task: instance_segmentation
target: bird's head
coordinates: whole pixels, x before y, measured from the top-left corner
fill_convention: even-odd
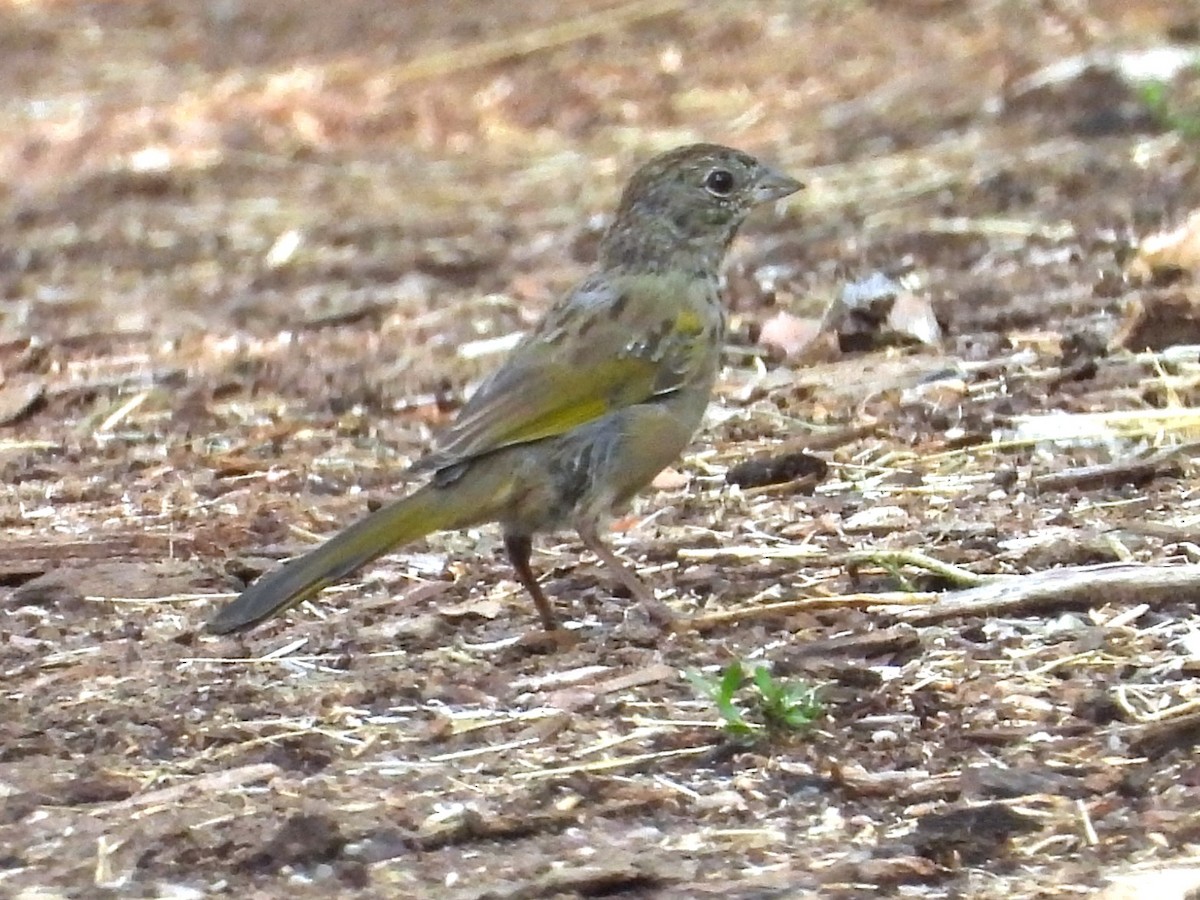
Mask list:
[[[680,147],[653,158],[636,171],[624,190],[615,218],[601,245],[601,263],[606,267],[657,269],[687,265],[712,269],[714,273],[743,220],[755,206],[784,198],[803,187],[798,181],[775,170],[742,151],[719,145],[702,143]]]

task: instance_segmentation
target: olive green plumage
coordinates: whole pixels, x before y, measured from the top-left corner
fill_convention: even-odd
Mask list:
[[[307,599],[391,549],[430,532],[499,521],[516,575],[536,603],[544,628],[556,628],[555,617],[529,566],[533,534],[570,525],[655,618],[669,620],[670,612],[599,539],[603,522],[680,455],[700,423],[718,370],[725,323],[718,287],[719,269],[731,240],[752,207],[790,195],[802,185],[739,151],[713,144],[692,144],[661,155],[639,168],[625,189],[613,223],[602,240],[596,270],[559,301],[472,396],[430,452],[412,467],[431,474],[427,484],[345,529],[324,544],[263,577],[208,622],[210,632],[225,633],[248,627]]]

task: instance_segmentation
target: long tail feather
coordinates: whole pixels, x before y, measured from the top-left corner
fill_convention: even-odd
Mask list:
[[[494,518],[511,486],[494,465],[472,466],[449,485],[431,484],[374,512],[336,535],[320,546],[262,577],[213,617],[205,626],[210,633],[223,634],[245,629],[308,599],[394,548],[435,531],[458,528]]]

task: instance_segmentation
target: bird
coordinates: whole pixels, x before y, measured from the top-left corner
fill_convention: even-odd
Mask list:
[[[653,621],[666,629],[678,624],[678,616],[603,542],[600,529],[661,471],[679,458],[699,427],[717,377],[726,328],[719,273],[728,248],[751,209],[788,197],[804,185],[743,151],[717,144],[695,143],[660,153],[637,169],[624,188],[613,219],[600,240],[595,268],[555,303],[472,394],[426,454],[411,464],[410,473],[427,478],[422,487],[369,513],[322,544],[259,578],[206,623],[208,633],[223,634],[244,630],[301,603],[394,548],[434,532],[498,521],[509,561],[548,633],[561,627],[531,567],[533,536],[570,526]]]

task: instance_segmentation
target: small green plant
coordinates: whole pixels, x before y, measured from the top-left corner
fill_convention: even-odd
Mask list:
[[[816,688],[808,683],[775,678],[765,664],[751,666],[735,660],[717,676],[710,676],[691,670],[684,673],[698,691],[713,702],[722,721],[725,733],[744,739],[754,739],[762,736],[802,730],[810,726],[823,712]]]
[[[1138,90],[1139,98],[1152,117],[1161,127],[1175,132],[1187,139],[1200,139],[1200,108],[1185,106],[1176,95],[1183,92],[1173,90],[1171,85],[1162,81],[1149,81],[1139,86]]]

